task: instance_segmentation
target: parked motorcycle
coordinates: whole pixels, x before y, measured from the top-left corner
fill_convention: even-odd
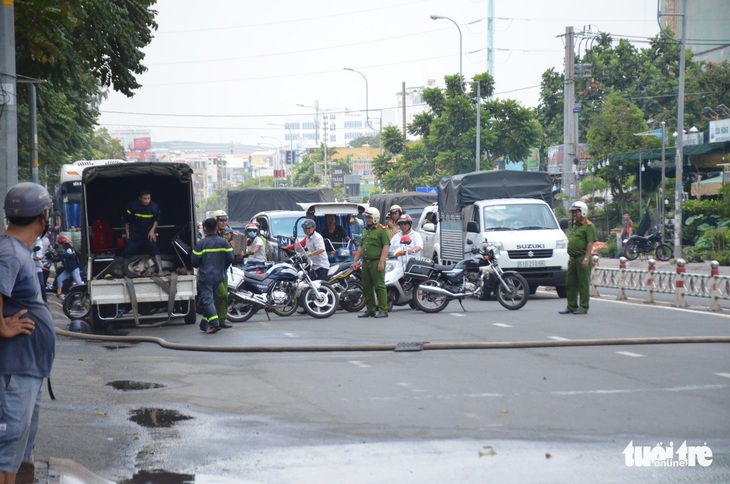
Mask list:
[[[365,305],[364,295],[360,275],[361,263],[354,269],[351,262],[342,262],[330,266],[327,282],[337,291],[340,302],[340,307],[349,312],[359,312]]]
[[[659,261],[669,261],[673,255],[673,251],[672,247],[664,242],[662,236],[661,232],[656,231],[648,236],[644,237],[637,235],[633,235],[628,239],[624,241],[624,254],[626,258],[633,261],[641,256],[646,256],[654,253]]]
[[[498,264],[498,247],[486,243],[482,248],[474,248],[469,256],[454,265],[448,266],[440,266],[422,259],[410,260],[405,273],[418,284],[413,295],[413,302],[421,310],[428,313],[436,313],[446,308],[451,300],[456,299],[461,304],[465,297],[478,297],[485,291],[493,291],[502,307],[512,310],[520,309],[527,303],[530,293],[529,284],[523,276],[514,271],[503,271]]]
[[[228,277],[229,295],[228,320],[235,322],[242,322],[248,320],[260,309],[269,310],[280,316],[288,316],[295,313],[300,304],[308,314],[316,318],[328,318],[339,308],[339,295],[332,286],[324,281],[312,280],[308,273],[310,262],[305,252],[297,251],[288,262],[280,262],[273,265],[263,272],[246,270],[237,266],[231,266]]]
[[[409,235],[404,235],[400,240],[399,246],[391,246],[386,263],[385,272],[385,284],[387,292],[388,302],[387,306],[389,313],[395,305],[400,306],[409,304],[413,309],[414,305],[412,301],[413,295],[413,280],[406,273],[407,264],[398,258],[403,253],[400,251],[406,251],[412,243],[411,239]],[[430,259],[425,260],[430,262]],[[407,262],[411,262],[412,259]]]

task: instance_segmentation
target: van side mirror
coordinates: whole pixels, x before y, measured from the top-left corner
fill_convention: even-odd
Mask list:
[[[567,230],[569,227],[569,220],[566,218],[561,218],[559,221],[559,225],[562,230]]]
[[[422,226],[422,230],[426,232],[435,233],[435,225],[432,223],[427,223]]]
[[[467,232],[477,233],[478,231],[478,227],[476,222],[474,221],[469,221],[467,224]]]

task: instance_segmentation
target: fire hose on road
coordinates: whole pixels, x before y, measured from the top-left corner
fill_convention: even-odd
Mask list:
[[[223,346],[174,343],[158,337],[144,336],[121,336],[86,334],[56,328],[57,335],[86,340],[125,343],[149,343],[156,344],[163,348],[179,351],[250,353],[301,353],[324,352],[389,352],[435,350],[475,350],[543,348],[601,346],[652,345],[681,344],[730,343],[730,336],[696,336],[674,337],[624,338],[569,340],[521,341],[491,342],[449,342],[441,343],[419,342],[405,342],[382,344],[340,345],[300,345],[262,346]]]

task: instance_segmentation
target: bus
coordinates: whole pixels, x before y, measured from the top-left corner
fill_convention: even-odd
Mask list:
[[[73,163],[63,165],[60,170],[59,181],[55,191],[56,225],[60,224],[60,232],[68,232],[74,229],[78,229],[81,224],[81,211],[80,207],[81,197],[81,178],[84,168],[92,166],[111,165],[127,163],[125,160],[117,159],[104,159],[100,160],[78,160]]]

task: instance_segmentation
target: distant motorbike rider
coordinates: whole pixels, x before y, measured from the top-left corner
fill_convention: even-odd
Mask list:
[[[231,246],[233,246],[232,237],[227,237],[226,234],[230,233],[232,236],[232,229],[228,226],[228,222],[229,218],[226,212],[222,210],[217,210],[212,213],[212,218],[216,220],[217,224],[216,230],[217,234],[223,237],[228,241]]]
[[[266,260],[265,247],[262,239],[260,236],[260,230],[258,224],[251,222],[245,228],[247,240],[246,241],[246,247],[242,253],[243,257],[247,257],[246,261],[246,265],[263,265]]]
[[[68,237],[63,235],[58,238],[58,243],[62,248],[61,254],[64,266],[64,271],[57,276],[56,287],[56,297],[60,298],[62,293],[63,287],[65,280],[71,277],[76,285],[83,283],[80,273],[80,268],[77,253],[71,244]]]
[[[390,237],[392,237],[400,231],[398,223],[400,219],[403,214],[403,210],[400,205],[395,204],[390,207],[388,214],[392,220],[392,225],[389,226],[388,229]]]
[[[137,199],[128,203],[125,214],[125,223],[126,243],[123,256],[127,258],[136,255],[148,255],[153,256],[156,270],[158,274],[163,274],[160,252],[157,242],[156,230],[160,221],[160,210],[158,204],[151,199],[151,192],[147,190],[141,190]]]

